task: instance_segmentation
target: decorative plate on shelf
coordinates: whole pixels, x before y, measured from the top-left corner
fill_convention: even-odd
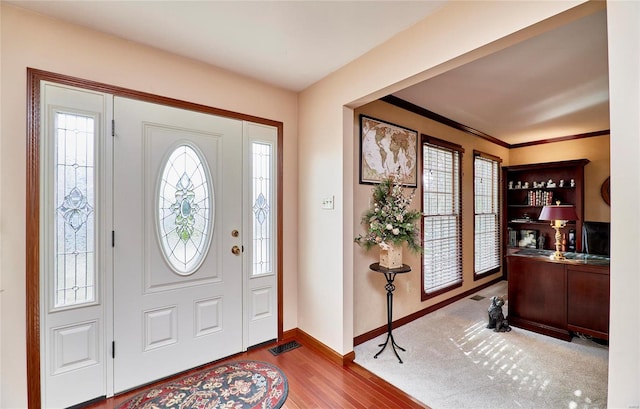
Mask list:
[[[607,177],[603,183],[601,187],[601,195],[605,203],[610,206],[610,177]]]

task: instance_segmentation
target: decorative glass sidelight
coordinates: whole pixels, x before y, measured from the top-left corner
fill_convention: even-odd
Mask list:
[[[210,187],[210,175],[206,162],[196,148],[189,145],[183,144],[174,149],[164,164],[157,197],[157,222],[159,239],[164,257],[175,272],[182,275],[190,275],[200,267],[208,250],[213,229],[213,193]]]
[[[55,205],[54,226],[55,246],[54,283],[54,307],[58,308],[87,303],[95,301],[96,258],[95,245],[95,207],[94,158],[95,122],[94,118],[71,113],[56,112],[54,117],[55,137],[55,157],[54,196]]]
[[[253,239],[252,276],[273,273],[273,268],[272,262],[273,246],[272,216],[273,202],[273,146],[267,143],[253,142],[251,146],[252,168],[252,182],[253,222]]]

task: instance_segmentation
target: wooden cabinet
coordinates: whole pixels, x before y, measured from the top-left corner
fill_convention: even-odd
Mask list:
[[[572,259],[557,261],[549,259],[552,250],[524,249],[506,257],[509,270],[508,291],[508,321],[511,325],[569,341],[575,333],[581,333],[601,339],[608,340],[609,319],[609,260],[605,257],[580,254],[574,254]]]
[[[609,309],[610,295],[609,270],[598,267],[588,266],[567,266],[567,288],[568,298],[567,327],[570,331],[583,333],[601,339],[608,339],[609,323]]]
[[[512,325],[565,340],[570,340],[571,336],[567,328],[567,291],[565,265],[558,263],[549,263],[533,258],[509,256],[508,261],[510,273],[508,283],[508,323]]]
[[[581,229],[584,218],[584,166],[589,162],[588,158],[577,160],[510,166],[503,168],[503,196],[504,200],[503,215],[503,237],[507,255],[515,248],[524,247],[547,249],[555,249],[555,232],[548,221],[539,221],[538,218],[544,204],[554,204],[559,201],[563,204],[574,204],[579,220],[569,222],[562,232],[565,238],[565,251],[582,251]]]

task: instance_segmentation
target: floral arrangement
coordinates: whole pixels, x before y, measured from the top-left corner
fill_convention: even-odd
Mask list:
[[[386,250],[393,245],[400,245],[406,241],[409,249],[417,253],[422,251],[419,235],[419,229],[415,223],[421,218],[421,213],[417,210],[408,209],[415,194],[415,188],[408,197],[403,194],[403,188],[398,178],[389,175],[373,188],[373,201],[371,207],[363,214],[361,223],[369,227],[366,235],[358,235],[354,241],[368,250],[376,244]]]

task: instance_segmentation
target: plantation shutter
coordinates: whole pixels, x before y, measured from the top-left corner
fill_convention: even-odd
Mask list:
[[[497,272],[500,268],[500,240],[499,217],[499,158],[476,151],[474,152],[474,275],[481,275]]]
[[[460,162],[463,150],[460,146],[434,138],[423,136],[423,272],[423,296],[430,297],[455,287],[462,285],[462,261],[461,190],[460,186],[461,176]]]

